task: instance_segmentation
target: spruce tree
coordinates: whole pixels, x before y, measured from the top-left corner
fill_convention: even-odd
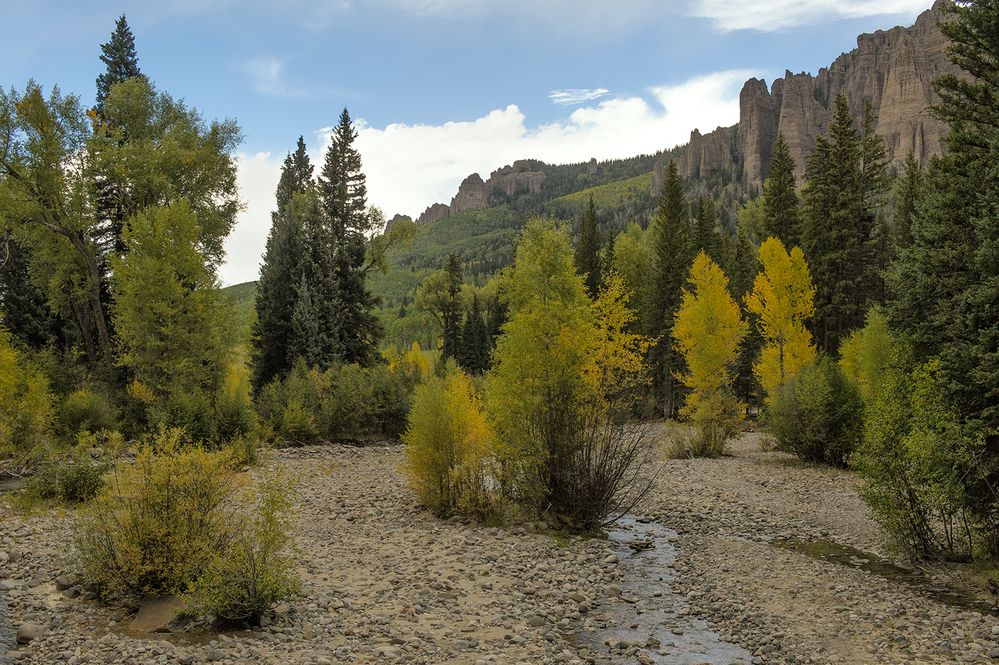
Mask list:
[[[460,260],[456,254],[451,253],[448,257],[445,269],[446,277],[445,283],[446,297],[442,313],[442,327],[443,339],[442,360],[457,356],[462,333],[461,328],[462,310],[459,298],[463,278]]]
[[[800,245],[799,203],[794,172],[795,164],[788,145],[782,134],[778,133],[769,164],[768,174],[764,184],[764,237],[778,237],[786,247]]]
[[[597,215],[593,195],[590,194],[587,207],[580,222],[577,244],[575,248],[575,262],[577,270],[584,278],[587,290],[591,298],[596,298],[600,290],[601,280],[600,241],[597,223]]]
[[[331,141],[317,185],[328,243],[335,267],[336,288],[329,292],[318,290],[314,297],[331,301],[321,309],[329,311],[335,308],[330,304],[336,299],[335,309],[339,312],[335,320],[325,317],[322,322],[331,330],[340,359],[344,362],[373,363],[377,357],[377,347],[383,333],[380,323],[373,311],[378,299],[367,290],[365,260],[367,243],[366,234],[371,228],[367,207],[365,177],[361,169],[361,157],[354,145],[357,133],[345,107],[333,132]]]
[[[109,42],[101,44],[101,53],[100,60],[106,65],[106,71],[98,76],[96,80],[97,92],[95,109],[99,116],[102,112],[104,102],[113,85],[141,75],[135,45],[134,36],[127,23],[126,17],[122,15],[116,21],[115,29],[112,33]]]
[[[693,226],[693,253],[703,251],[716,263],[721,261],[721,237],[718,231],[718,215],[713,201],[710,196],[704,195],[699,198],[698,207]]]
[[[476,292],[465,315],[465,321],[461,333],[458,357],[458,362],[465,371],[471,374],[480,374],[488,368],[488,363],[490,348],[485,322],[483,318],[478,295]]]
[[[654,386],[662,397],[662,406],[666,418],[673,417],[679,408],[680,387],[676,377],[682,369],[682,359],[673,348],[672,333],[675,315],[681,301],[682,291],[693,256],[688,209],[681,178],[674,161],[669,161],[652,226],[653,250],[652,282],[647,292],[645,324],[647,334],[658,339],[650,354]]]
[[[284,376],[292,367],[295,353],[289,350],[289,345],[296,336],[292,328],[302,273],[302,260],[307,251],[305,232],[305,214],[316,209],[304,199],[293,205],[295,194],[303,195],[313,190],[313,167],[306,152],[303,138],[299,137],[296,151],[286,157],[276,192],[276,209],[272,214],[272,221],[258,281],[255,305],[257,316],[253,331],[254,385],[258,390],[275,377]]]
[[[833,119],[827,136],[818,138],[815,150],[808,160],[805,187],[803,191],[802,244],[816,286],[814,335],[819,346],[828,353],[835,353],[842,337],[851,330],[862,326],[867,309],[882,298],[875,205],[878,180],[875,176],[876,140],[870,136],[861,136],[855,127],[845,95],[841,93],[836,99]]]

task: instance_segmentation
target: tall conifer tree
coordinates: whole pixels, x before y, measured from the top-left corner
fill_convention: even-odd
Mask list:
[[[335,268],[336,290],[330,293],[320,292],[315,295],[320,298],[337,298],[338,320],[323,319],[323,323],[332,329],[341,361],[371,364],[377,357],[377,346],[382,334],[381,324],[373,312],[378,300],[367,289],[365,263],[367,241],[366,234],[371,230],[367,206],[365,177],[361,169],[361,157],[354,145],[357,134],[346,107],[341,114],[318,180],[318,192]]]
[[[100,74],[96,81],[97,90],[95,110],[100,114],[103,109],[103,104],[113,85],[141,75],[135,45],[134,36],[127,23],[126,17],[122,15],[116,21],[115,29],[112,33],[109,42],[101,44],[101,53],[100,60],[106,65],[106,71]]]
[[[293,366],[295,352],[288,347],[299,335],[293,331],[293,317],[303,277],[302,261],[307,251],[304,214],[315,209],[302,200],[293,205],[295,195],[304,195],[314,190],[313,167],[306,151],[303,138],[299,137],[296,151],[286,157],[276,192],[276,209],[272,214],[272,222],[262,263],[255,302],[257,317],[253,333],[254,363],[254,385],[258,389],[274,378],[285,374]]]
[[[800,244],[799,202],[794,172],[795,164],[790,152],[789,146],[782,134],[778,133],[769,164],[768,174],[764,184],[764,237],[777,237],[786,247],[792,247]]]
[[[444,360],[457,356],[461,340],[461,333],[462,310],[459,298],[463,278],[460,260],[456,254],[451,253],[448,257],[445,269],[446,278],[445,283],[447,296],[442,313],[442,321],[443,343],[442,355]]]
[[[717,263],[721,261],[721,236],[719,235],[717,210],[711,197],[707,195],[699,197],[698,207],[693,226],[693,253],[703,251],[713,261]]]
[[[575,250],[575,261],[577,270],[583,277],[590,297],[595,298],[599,293],[601,281],[600,241],[597,223],[597,215],[593,195],[589,196],[588,204],[580,223],[578,240]]]

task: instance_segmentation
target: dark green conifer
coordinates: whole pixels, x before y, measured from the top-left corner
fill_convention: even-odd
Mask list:
[[[893,242],[896,252],[909,247],[912,243],[912,227],[916,212],[916,206],[923,184],[923,173],[920,165],[915,158],[914,153],[910,151],[904,164],[902,172],[896,183],[896,202],[893,220]]]
[[[98,76],[96,81],[97,91],[95,109],[99,115],[103,108],[103,104],[113,85],[141,75],[135,45],[134,36],[127,23],[126,17],[122,15],[116,21],[115,29],[112,33],[109,42],[102,44],[100,60],[106,65],[106,71]]]
[[[296,151],[286,157],[276,192],[276,209],[272,214],[272,222],[260,271],[255,304],[257,316],[253,331],[254,385],[258,390],[275,377],[283,376],[290,370],[295,359],[295,351],[288,347],[295,338],[291,327],[303,275],[303,260],[309,251],[305,235],[306,217],[317,213],[313,194],[312,165],[305,149],[304,140],[300,136]]]
[[[721,262],[721,237],[719,233],[717,212],[711,196],[704,195],[699,198],[698,207],[693,226],[693,251],[695,255],[702,250],[715,262]]]
[[[367,206],[365,177],[361,169],[361,156],[353,145],[357,135],[348,112],[344,109],[334,130],[317,186],[325,228],[335,269],[336,288],[331,291],[317,290],[316,297],[320,299],[337,300],[337,320],[324,319],[324,324],[330,327],[340,358],[343,362],[369,364],[378,359],[377,347],[383,333],[381,325],[373,311],[379,301],[367,289],[365,263],[367,243],[366,233],[371,229]]]
[[[796,190],[795,165],[789,146],[782,134],[778,133],[773,149],[769,165],[767,177],[764,183],[764,237],[775,237],[781,240],[788,249],[800,244],[799,201]]]
[[[461,339],[462,308],[459,299],[463,279],[461,263],[457,255],[451,252],[448,257],[445,268],[446,278],[447,300],[442,313],[442,323],[443,345],[442,354],[443,360],[457,356]]]

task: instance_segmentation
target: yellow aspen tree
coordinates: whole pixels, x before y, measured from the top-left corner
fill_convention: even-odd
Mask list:
[[[692,391],[680,413],[690,418],[699,429],[700,444],[694,452],[709,455],[721,454],[726,439],[734,432],[739,416],[738,404],[732,389],[732,370],[737,359],[739,345],[747,332],[747,325],[741,316],[739,306],[728,292],[728,279],[719,266],[702,251],[694,260],[688,279],[690,288],[683,291],[681,305],[676,315],[673,332],[677,349],[684,355],[688,371],[677,378]]]
[[[760,332],[766,343],[754,367],[754,373],[768,396],[772,396],[777,389],[815,358],[816,350],[805,324],[806,320],[813,315],[815,290],[802,250],[794,246],[789,253],[779,239],[770,237],[761,244],[759,254],[763,269],[756,277],[753,289],[746,297],[746,305],[749,311],[757,315]]]

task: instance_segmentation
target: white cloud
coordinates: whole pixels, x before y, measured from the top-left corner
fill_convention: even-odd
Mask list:
[[[222,284],[229,285],[257,279],[261,257],[265,246],[271,219],[270,212],[274,206],[274,197],[284,156],[276,157],[267,151],[253,154],[240,153],[237,157],[237,182],[241,199],[246,206],[238,218],[235,228],[226,241],[226,261],[219,272]]]
[[[692,15],[711,19],[719,29],[726,31],[749,29],[764,32],[774,31],[801,25],[811,25],[830,20],[887,15],[906,15],[911,17],[928,8],[930,0],[738,0],[695,0],[689,11]]]
[[[486,178],[491,171],[522,158],[533,158],[556,164],[629,157],[675,146],[688,140],[691,129],[698,128],[702,133],[738,122],[738,96],[743,81],[760,73],[734,69],[695,78],[680,84],[651,88],[648,99],[641,97],[611,98],[575,109],[563,120],[531,127],[523,112],[514,104],[472,120],[433,125],[394,123],[379,129],[359,120],[357,146],[361,154],[371,203],[382,208],[388,216],[399,213],[416,216],[435,201],[449,203],[462,179],[474,171]],[[228,243],[229,257],[221,276],[226,284],[255,279],[269,226],[274,192],[283,158],[266,153],[240,156],[239,192],[248,205]],[[324,150],[329,137],[329,129],[318,131],[319,142]],[[321,163],[317,154],[313,154],[314,163]]]
[[[606,88],[586,89],[573,88],[567,89],[554,90],[549,93],[549,99],[554,103],[560,105],[576,105],[596,100],[607,95],[610,91]]]

